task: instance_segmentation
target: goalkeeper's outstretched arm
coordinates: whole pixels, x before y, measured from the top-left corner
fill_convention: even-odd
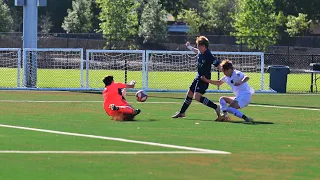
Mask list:
[[[132,80],[134,81],[132,81],[128,84],[126,84],[126,88],[134,88],[134,87],[136,83],[136,81]]]
[[[199,54],[199,49],[195,48],[190,45],[190,42],[186,42],[186,47],[190,50],[197,54]]]

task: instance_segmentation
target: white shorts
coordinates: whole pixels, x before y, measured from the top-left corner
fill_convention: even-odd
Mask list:
[[[250,102],[251,98],[251,94],[242,94],[244,95],[239,95],[234,99],[237,101],[240,108],[241,110],[244,106],[245,108]]]

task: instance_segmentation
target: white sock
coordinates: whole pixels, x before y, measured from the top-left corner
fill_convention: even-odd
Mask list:
[[[220,107],[222,111],[226,111],[227,107],[227,104],[225,100],[223,100],[225,99],[221,97],[219,100],[220,104]]]
[[[236,109],[231,107],[227,107],[226,111],[227,109],[227,112],[231,113],[240,118],[244,117],[243,116],[243,113]]]

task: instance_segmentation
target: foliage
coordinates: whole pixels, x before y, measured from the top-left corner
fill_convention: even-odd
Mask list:
[[[170,13],[175,17],[179,16],[178,15],[181,11],[181,9],[186,8],[186,6],[184,0],[159,0],[159,4],[162,4],[162,6],[166,11]]]
[[[51,19],[51,17],[49,13],[48,13],[44,15],[41,15],[38,22],[38,25],[40,29],[40,33],[45,34],[49,33],[49,32],[51,29],[53,25]]]
[[[139,2],[130,0],[97,0],[96,3],[98,3],[101,10],[100,15],[99,13],[99,18],[101,22],[100,24],[100,28],[102,32],[108,39],[108,44],[112,41],[118,42],[119,41],[125,41],[129,37],[137,34],[138,22],[137,14],[136,10],[139,6]]]
[[[178,16],[178,19],[182,19],[188,25],[190,30],[189,30],[188,34],[191,35],[198,35],[200,33],[199,29],[202,23],[201,20],[201,18],[195,9],[188,9],[190,10],[183,9]]]
[[[235,21],[232,26],[235,28],[236,32],[230,34],[237,36],[237,43],[246,43],[249,48],[258,50],[265,51],[268,46],[275,44],[279,36],[277,29],[282,23],[284,18],[282,13],[276,14],[273,0],[242,0],[239,4],[239,10],[234,17]]]
[[[167,12],[163,9],[161,4],[159,4],[159,0],[150,0],[145,6],[144,11],[143,9],[141,20],[141,24],[139,28],[139,36],[144,38],[144,43],[155,42],[163,41],[166,36],[168,30],[167,27]]]
[[[292,37],[296,35],[302,35],[308,29],[309,25],[312,21],[310,19],[308,22],[307,17],[307,15],[305,14],[299,13],[299,15],[297,17],[290,15],[286,18],[288,18],[288,22],[286,24],[287,28],[286,32]]]
[[[67,10],[72,8],[72,1],[74,0],[47,0],[47,6],[45,7],[39,7],[39,16],[44,15],[48,13],[51,15],[50,19],[51,19],[53,26],[51,29],[51,31],[56,33],[59,32],[65,32],[65,30],[61,26],[64,21],[65,17],[68,15]]]
[[[91,0],[90,1],[86,0],[74,0],[72,3],[72,11],[71,9],[67,9],[68,15],[64,20],[62,27],[68,34],[69,32],[76,33],[87,33],[91,30],[93,14],[91,10]]]
[[[233,21],[232,14],[236,14],[235,13],[237,9],[237,1],[239,0],[202,0],[200,4],[203,10],[204,21],[204,25],[205,25],[207,30],[211,32],[215,32],[218,34],[229,34],[229,32],[233,31],[232,23]]]
[[[0,0],[0,32],[7,32],[12,31],[13,23],[13,19],[11,15],[9,7],[8,8],[7,4],[3,3],[3,0]]]
[[[285,13],[283,14],[286,16],[292,15],[297,17],[299,13],[306,14],[312,20],[319,20],[320,18],[320,1],[318,0],[275,0],[275,4],[277,11],[281,11]]]

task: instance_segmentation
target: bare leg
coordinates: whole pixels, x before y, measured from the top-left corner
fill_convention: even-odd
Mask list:
[[[122,96],[125,97],[126,97],[127,89],[125,88],[123,89],[122,90]]]

